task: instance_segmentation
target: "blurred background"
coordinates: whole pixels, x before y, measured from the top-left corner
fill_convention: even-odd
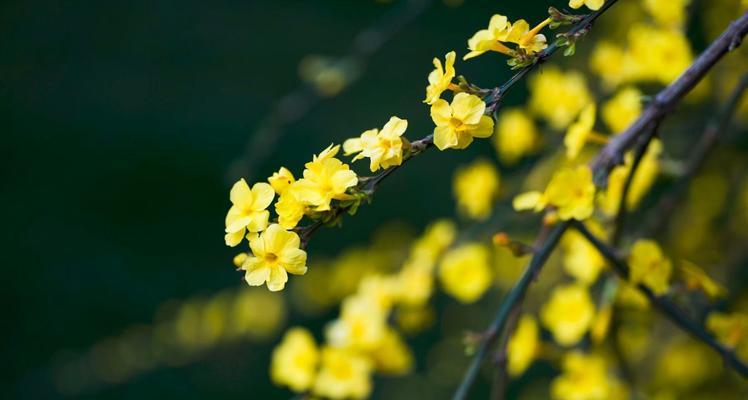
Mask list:
[[[282,164],[297,170],[309,156],[330,144],[384,123],[391,114],[409,119],[412,137],[426,135],[432,127],[422,96],[433,56],[464,47],[466,38],[495,11],[496,2],[408,0],[387,2],[368,0],[267,1],[185,1],[173,2],[4,1],[0,6],[0,113],[3,122],[0,197],[3,214],[4,269],[3,392],[15,398],[53,398],[57,396],[223,398],[283,398],[287,391],[272,387],[267,372],[270,350],[293,312],[267,333],[257,332],[168,360],[152,355],[148,366],[128,365],[127,355],[143,346],[130,345],[119,354],[101,346],[126,335],[146,341],[157,322],[176,315],[185,302],[207,303],[221,293],[231,296],[244,287],[241,275],[230,265],[234,251],[223,244],[223,220],[228,205],[228,189],[237,177],[260,180]],[[338,230],[321,231],[310,246],[312,257],[338,254],[341,245],[366,244],[381,221],[398,220],[418,232],[433,217],[452,215],[451,174],[458,160],[491,153],[490,146],[475,146],[468,151],[426,156],[383,186],[376,201]],[[305,82],[300,71],[326,59],[346,56],[354,77],[349,86],[320,95]],[[464,65],[463,71],[493,86],[509,74],[502,59]],[[509,1],[501,6],[505,13],[540,19],[546,9]],[[261,299],[284,306],[288,299],[260,288]],[[257,136],[278,135],[272,141]]]
[[[251,182],[263,180],[282,165],[299,172],[304,162],[324,148],[384,123],[392,114],[409,120],[408,137],[423,137],[434,128],[422,100],[432,58],[454,49],[463,55],[467,39],[496,12],[536,22],[544,19],[549,2],[458,0],[314,0],[66,2],[9,0],[0,4],[0,113],[4,143],[0,166],[0,207],[4,219],[3,361],[2,388],[8,398],[291,398],[291,392],[271,385],[268,373],[270,355],[286,326],[304,325],[319,337],[324,324],[338,314],[333,300],[313,304],[298,300],[305,290],[292,279],[286,292],[270,293],[265,287],[249,289],[231,263],[237,249],[226,248],[223,238],[229,187],[241,176]],[[459,152],[427,153],[382,185],[373,202],[337,229],[321,230],[310,244],[310,265],[326,265],[351,253],[377,255],[385,269],[398,267],[407,255],[408,245],[434,218],[453,217],[452,177],[456,167],[478,157],[495,158],[492,145],[480,145]],[[467,307],[440,295],[433,301],[440,312],[433,328],[409,340],[416,358],[415,373],[406,378],[377,378],[375,398],[448,397],[467,363],[461,342],[463,331],[484,328],[501,296],[488,296],[475,307]],[[511,73],[502,57],[485,57],[479,62],[459,63],[458,71],[482,87],[492,87],[506,80]],[[528,93],[521,83],[504,106],[524,104]],[[548,383],[550,367],[541,363],[530,374]],[[697,49],[705,40],[698,25],[689,35]],[[683,127],[695,122],[686,115]],[[487,393],[480,384],[475,393]]]

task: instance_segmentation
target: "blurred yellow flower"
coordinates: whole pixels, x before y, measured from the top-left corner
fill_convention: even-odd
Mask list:
[[[660,26],[664,28],[679,29],[683,27],[686,19],[687,8],[691,2],[691,0],[643,0],[644,9],[651,15]]]
[[[606,264],[605,258],[601,255],[594,245],[590,244],[577,230],[566,231],[561,241],[561,246],[563,250],[562,264],[565,271],[579,282],[588,285],[593,284]],[[587,227],[599,237],[603,237],[605,233],[599,224],[588,223]]]
[[[268,289],[272,291],[278,291],[283,289],[288,279],[287,273],[302,275],[307,272],[306,261],[307,255],[305,251],[300,249],[300,238],[295,232],[287,231],[277,224],[271,224],[264,232],[250,241],[250,247],[253,254],[244,261],[242,268],[246,271],[245,280],[250,286],[259,286],[267,283]]]
[[[660,139],[652,139],[642,159],[641,160],[631,183],[626,200],[626,207],[630,210],[635,208],[656,181],[660,171],[659,157],[662,152],[663,145]],[[607,188],[598,198],[598,203],[601,210],[608,215],[613,215],[617,214],[625,182],[630,172],[634,157],[632,153],[628,153],[624,158],[625,164],[614,167],[609,175]]]
[[[513,206],[516,211],[533,210],[537,212],[543,210],[546,206],[551,205],[557,208],[558,217],[563,220],[575,219],[583,220],[592,215],[594,208],[595,187],[592,181],[592,173],[589,167],[585,165],[580,165],[574,168],[566,167],[555,173],[544,193],[533,191],[520,194],[513,199]]]
[[[623,48],[617,44],[604,40],[600,40],[596,45],[593,50],[589,60],[590,70],[599,75],[607,89],[612,89],[626,79],[629,74],[627,70],[629,64],[624,61],[629,61]]]
[[[348,348],[359,350],[370,350],[376,348],[384,337],[386,326],[387,313],[373,300],[359,295],[355,295],[344,300],[339,318],[328,325],[326,329],[326,336],[328,343],[335,347]]]
[[[481,244],[474,243],[462,245],[446,253],[441,261],[438,274],[440,281],[446,293],[454,297],[462,303],[472,303],[481,297],[490,286],[492,281],[488,249]]]
[[[313,389],[313,394],[333,399],[362,399],[368,397],[371,391],[371,375],[372,366],[370,361],[364,356],[350,350],[331,347],[323,347],[321,360],[321,368],[317,376]]]
[[[593,101],[584,75],[578,71],[562,72],[558,67],[551,65],[544,68],[542,72],[531,76],[528,81],[531,96],[529,104],[530,110],[536,115],[548,121],[552,128],[559,130],[566,127],[578,116],[582,109]]]
[[[443,68],[441,62],[438,58],[433,58],[433,64],[435,68],[428,76],[428,80],[429,84],[426,88],[426,97],[423,103],[432,104],[438,100],[443,92],[448,88],[455,76],[456,72],[454,66],[456,54],[453,50],[445,55],[445,62]]]
[[[471,164],[458,170],[453,179],[453,192],[456,199],[459,210],[470,218],[477,220],[484,220],[490,216],[494,205],[494,201],[498,196],[500,184],[500,178],[499,171],[495,168],[494,164],[486,160],[477,160]]]
[[[495,135],[494,143],[500,159],[504,163],[510,165],[516,163],[519,159],[536,151],[539,143],[539,136],[534,121],[520,108],[510,108],[501,112],[497,120],[496,137]]]
[[[707,328],[716,335],[717,339],[728,347],[736,349],[739,355],[744,358],[748,356],[748,315],[741,313],[727,313],[711,312],[707,318],[706,323]]]
[[[602,119],[611,130],[616,134],[623,132],[626,128],[638,118],[641,113],[642,109],[641,99],[643,95],[638,89],[632,86],[628,86],[618,91],[616,95],[605,103],[602,108]]]
[[[595,314],[595,307],[585,286],[578,284],[558,285],[553,291],[550,298],[541,309],[540,316],[542,322],[552,333],[555,341],[564,346],[571,346],[578,342],[585,334],[592,324]]]
[[[702,290],[708,297],[715,299],[724,296],[727,292],[726,288],[713,280],[705,271],[692,262],[686,260],[682,260],[680,266],[680,273],[686,287],[691,290]]]
[[[275,194],[271,186],[266,183],[256,183],[251,190],[244,179],[240,179],[233,186],[230,192],[230,198],[232,205],[227,214],[225,220],[226,230],[225,240],[227,245],[233,247],[240,243],[244,236],[246,231],[253,232],[258,232],[263,230],[268,226],[269,213],[266,209],[271,204]]]
[[[268,178],[268,181],[274,190],[278,195],[282,195],[285,190],[295,181],[295,179],[291,171],[284,167],[281,167],[278,172],[274,172],[272,176]]]
[[[373,350],[369,354],[373,361],[376,371],[388,375],[403,375],[408,373],[412,370],[414,361],[412,352],[403,339],[394,329],[388,328],[378,346]]]
[[[513,50],[501,43],[506,40],[511,25],[506,16],[495,14],[490,19],[488,28],[476,32],[468,41],[468,47],[470,52],[465,55],[463,59],[466,60],[480,55],[488,51],[494,51],[511,56],[514,54]]]
[[[472,142],[474,137],[483,138],[489,137],[493,132],[494,123],[491,117],[484,115],[486,105],[479,97],[462,92],[455,95],[451,104],[441,98],[431,105],[431,116],[436,126],[434,130],[434,143],[440,151],[449,148],[464,149]]]
[[[343,147],[345,155],[350,155],[355,153],[359,153],[352,160],[354,161],[365,157],[370,159],[370,168],[371,172],[375,172],[381,168],[385,169],[394,166],[399,166],[402,162],[402,156],[403,140],[401,137],[407,129],[408,121],[394,116],[384,125],[381,131],[377,129],[366,130],[359,138],[348,139],[344,142]]]
[[[569,160],[575,160],[590,137],[596,134],[593,131],[595,121],[596,107],[595,103],[589,103],[582,111],[579,116],[578,120],[570,125],[564,138],[564,143],[566,150],[566,155]]]
[[[516,377],[520,375],[528,368],[535,358],[540,346],[538,325],[534,317],[529,314],[523,314],[519,320],[516,328],[507,344],[507,370],[510,376]]]
[[[330,210],[330,203],[333,199],[342,200],[351,199],[346,193],[347,189],[356,185],[358,181],[356,174],[348,165],[343,163],[335,157],[341,147],[332,145],[319,154],[314,156],[313,161],[306,163],[302,178],[295,185],[295,193],[298,200],[303,203],[316,207],[316,211],[325,211]]]
[[[630,281],[635,284],[641,283],[649,288],[657,295],[661,295],[667,292],[669,285],[669,280],[672,270],[672,266],[670,261],[664,254],[656,242],[652,240],[644,239],[639,239],[633,245],[628,260],[630,268]]]
[[[602,356],[591,354],[585,354],[579,351],[571,351],[564,356],[562,364],[562,374],[553,380],[551,387],[551,397],[555,400],[622,400],[628,398],[627,390],[618,380],[609,374],[607,363]]]
[[[270,374],[274,383],[287,386],[295,392],[302,392],[307,390],[311,387],[316,375],[316,370],[319,360],[319,353],[313,337],[309,331],[300,327],[293,327],[286,332],[281,342],[273,351],[270,369]]]
[[[574,8],[572,9],[577,9],[583,6],[587,6],[590,10],[597,10],[601,8],[605,1],[606,0],[569,0],[569,7]]]

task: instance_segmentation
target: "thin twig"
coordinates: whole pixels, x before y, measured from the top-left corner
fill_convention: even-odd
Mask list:
[[[676,325],[704,343],[719,353],[727,365],[731,367],[743,377],[748,377],[748,366],[739,359],[732,350],[720,343],[698,323],[689,318],[687,314],[664,296],[657,296],[646,286],[639,284],[638,288],[655,308],[667,317]],[[581,233],[610,263],[617,274],[624,280],[628,279],[630,269],[626,262],[610,247],[588,230],[582,222],[572,221],[571,225]]]
[[[627,214],[627,200],[630,189],[641,161],[646,153],[653,138],[658,134],[659,123],[655,123],[647,135],[643,136],[640,140],[640,142],[635,151],[635,155],[628,175],[624,183],[614,224],[614,230],[611,240],[612,246],[618,246],[622,235],[625,229],[626,218]]]
[[[741,99],[748,87],[748,73],[740,80],[720,112],[715,118],[711,120],[702,134],[693,154],[689,159],[683,174],[675,185],[673,189],[660,199],[652,216],[653,222],[645,229],[653,236],[659,235],[663,230],[692,178],[697,174],[703,165],[708,155],[717,145],[721,136],[726,133]]]
[[[517,325],[521,311],[522,302],[517,302],[510,313],[503,333],[497,347],[494,365],[494,379],[491,390],[491,400],[503,400],[505,397],[509,379],[507,370],[508,354],[508,343]]]
[[[529,286],[547,260],[559,241],[563,233],[568,228],[568,222],[562,222],[552,228],[548,236],[534,254],[528,265],[519,280],[512,288],[505,297],[496,313],[495,317],[486,331],[486,337],[481,343],[464,375],[461,383],[453,397],[454,400],[463,400],[467,398],[468,393],[477,377],[484,359],[487,355],[489,350],[505,327],[507,319],[517,303],[521,301]]]
[[[490,92],[484,100],[486,104],[486,115],[492,115],[506,93],[510,89],[524,78],[530,72],[545,61],[563,47],[557,42],[555,42],[537,54],[533,63],[521,69],[503,84],[487,91]],[[596,19],[614,5],[619,0],[608,0],[599,11],[588,14],[564,34],[569,36],[582,34],[585,30],[589,30]],[[362,177],[357,187],[369,196],[373,195],[378,188],[379,183],[403,165],[392,167],[377,175],[370,177]],[[433,133],[411,143],[411,152],[403,163],[419,155],[433,146]],[[309,225],[295,228],[301,238],[302,245],[306,246],[315,232],[326,223],[322,221],[317,221]],[[327,220],[335,220],[351,207],[337,204],[332,207],[330,216]]]

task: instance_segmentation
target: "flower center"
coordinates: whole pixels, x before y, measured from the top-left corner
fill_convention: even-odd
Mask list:
[[[458,130],[462,128],[463,126],[463,121],[457,118],[453,117],[451,117],[449,121],[450,126],[454,127],[453,128],[453,129]]]
[[[264,257],[265,261],[270,264],[274,264],[277,262],[278,258],[278,256],[273,253],[266,253]]]

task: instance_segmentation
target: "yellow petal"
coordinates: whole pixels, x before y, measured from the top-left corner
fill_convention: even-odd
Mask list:
[[[252,192],[253,201],[252,202],[252,210],[258,211],[261,210],[265,210],[272,202],[275,196],[275,192],[270,184],[262,182],[259,182],[254,185],[251,192]]]
[[[532,191],[517,195],[513,200],[513,208],[518,211],[533,210],[541,203],[542,193],[538,191]]]
[[[348,156],[355,153],[361,152],[363,149],[362,142],[361,138],[351,138],[344,141],[343,145],[344,155]]]
[[[230,194],[230,200],[233,204],[242,208],[247,208],[251,205],[253,197],[250,189],[246,181],[242,178],[233,185]]]
[[[475,137],[482,138],[490,137],[494,131],[494,122],[491,117],[486,115],[482,115],[478,124],[474,130],[470,130],[471,135]]]
[[[335,172],[330,179],[330,183],[336,192],[342,193],[346,189],[355,185],[359,182],[355,172],[349,169],[347,170],[340,170]]]
[[[288,279],[287,273],[285,269],[279,266],[269,268],[269,275],[267,279],[267,286],[270,291],[279,291],[283,289]]]
[[[458,140],[456,132],[448,126],[437,126],[434,130],[434,143],[439,150],[443,150],[457,146]]]
[[[393,116],[384,126],[380,134],[381,137],[389,139],[399,138],[406,130],[408,126],[408,121],[397,117]]]
[[[444,99],[440,99],[433,103],[430,109],[431,118],[437,126],[447,126],[452,116],[452,109],[449,104]]]
[[[455,95],[451,105],[453,117],[458,119],[465,124],[478,124],[485,111],[486,104],[477,96],[462,92]]]
[[[262,210],[264,211],[254,212],[250,215],[250,219],[246,225],[247,229],[251,232],[259,232],[263,230],[267,227],[269,218],[269,210]]]
[[[249,223],[251,219],[249,216],[242,212],[242,210],[235,206],[232,206],[229,210],[225,219],[225,223],[226,227],[225,231],[228,233],[232,233],[243,229]]]
[[[298,275],[302,275],[306,273],[307,269],[306,263],[307,255],[305,251],[297,248],[288,248],[283,251],[280,256],[280,262],[286,269],[290,273]]]
[[[270,274],[270,268],[264,265],[261,259],[254,257],[248,257],[245,261],[242,267],[246,272],[245,277],[245,281],[251,286],[260,286],[266,282]]]
[[[242,240],[244,236],[244,231],[243,229],[232,233],[226,233],[225,238],[225,242],[227,246],[234,247],[239,244]]]

